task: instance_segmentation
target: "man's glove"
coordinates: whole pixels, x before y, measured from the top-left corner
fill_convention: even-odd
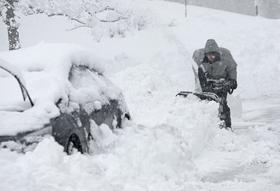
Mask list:
[[[237,87],[237,81],[233,79],[231,79],[227,81],[224,85],[224,87],[229,94],[232,94],[233,93],[233,89],[234,91]]]
[[[201,87],[203,92],[213,92],[213,88],[209,85],[206,85]]]

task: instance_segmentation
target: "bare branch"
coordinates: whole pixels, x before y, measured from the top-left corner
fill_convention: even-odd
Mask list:
[[[27,11],[27,15],[38,14],[44,13],[44,11],[40,9],[35,8],[31,5],[28,5],[28,9],[33,12],[32,13],[32,14],[28,12]]]
[[[94,12],[96,14],[106,11],[113,11],[120,15],[124,14],[114,8],[107,6],[105,7],[104,8]]]
[[[71,31],[81,28],[92,28],[88,25],[79,25],[81,26],[76,26],[72,28],[68,29],[67,30],[67,31]]]
[[[119,16],[118,18],[110,20],[102,19],[98,18],[97,15],[99,13],[101,13],[105,11],[113,11],[118,14],[121,15],[122,15],[121,13],[114,8],[108,6],[104,7],[104,8],[94,12],[94,15],[90,14],[95,17],[98,21],[106,23],[110,23],[119,22],[117,21],[128,19],[127,17]]]
[[[98,22],[103,23],[114,23],[119,22],[119,21],[128,19],[128,17],[123,16],[123,13],[108,5],[93,12],[85,9],[84,12],[85,13],[89,16],[87,17],[94,17]],[[31,5],[28,6],[28,11],[24,14],[28,15],[39,14],[44,14],[48,16],[49,17],[58,16],[62,16],[67,18],[70,20],[74,21],[79,24],[78,25],[68,30],[71,31],[79,28],[83,28],[83,27],[87,28],[91,28],[91,26],[86,22],[88,21],[81,18],[69,15],[68,13],[64,13],[60,11],[59,12],[51,11],[49,12],[39,8],[34,7]],[[98,14],[106,13],[106,11],[113,12],[116,14],[116,18],[111,18],[113,19],[107,18],[102,18],[98,17]],[[10,1],[8,0],[4,0],[5,2]]]
[[[67,14],[61,13],[47,13],[46,11],[39,9],[32,7],[34,6],[29,5],[28,9],[29,8],[32,12],[33,13],[27,13],[27,15],[38,14],[45,14],[49,17],[58,16],[62,16],[66,17],[71,20],[74,21],[83,25],[86,25],[86,23],[76,18],[74,18]]]
[[[98,10],[94,12],[96,14],[101,13],[101,12],[110,10],[111,11],[116,11],[117,12],[114,8],[107,6],[102,9]]]
[[[109,23],[119,22],[117,21],[128,19],[127,17],[119,17],[117,18],[112,20],[108,20],[100,19],[97,18],[100,22]]]
[[[46,12],[47,16],[51,17],[56,16],[63,16],[69,18],[69,19],[77,22],[81,24],[86,25],[86,23],[76,18],[74,18],[67,14],[59,13],[55,13],[47,14]]]

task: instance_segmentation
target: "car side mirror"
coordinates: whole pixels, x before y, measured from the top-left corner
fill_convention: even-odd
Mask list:
[[[62,102],[62,98],[60,98],[56,101],[55,105],[58,107],[59,107],[59,106]]]
[[[62,98],[59,98],[55,103],[56,106],[61,109],[66,108],[69,106],[69,100],[70,99],[66,100]]]

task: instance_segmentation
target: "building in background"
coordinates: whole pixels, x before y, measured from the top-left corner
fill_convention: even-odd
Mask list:
[[[261,16],[269,18],[278,19],[280,18],[280,0],[258,0],[257,3],[259,9],[259,13],[257,13]]]
[[[255,16],[260,16],[268,18],[279,19],[280,17],[280,0],[187,0],[187,4],[193,5],[222,10],[234,12],[242,14],[250,15]],[[182,3],[185,3],[185,0],[167,0],[170,1]]]

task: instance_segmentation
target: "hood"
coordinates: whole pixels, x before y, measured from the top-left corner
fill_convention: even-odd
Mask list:
[[[214,39],[211,39],[207,40],[205,47],[205,53],[214,52],[215,52],[219,53],[219,49],[218,45]]]

